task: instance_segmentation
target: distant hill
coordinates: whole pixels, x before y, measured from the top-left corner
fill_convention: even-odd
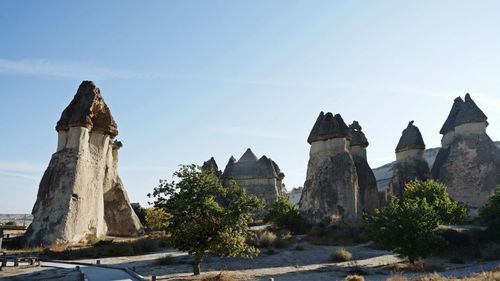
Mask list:
[[[32,223],[33,217],[31,214],[0,214],[0,223],[4,224],[10,221],[13,221],[17,223],[15,224],[21,226],[24,224],[27,226]]]

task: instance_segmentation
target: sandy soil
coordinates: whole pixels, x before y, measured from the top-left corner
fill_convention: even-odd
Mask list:
[[[3,268],[0,272],[0,280],[3,281],[26,281],[24,280],[37,281],[47,280],[56,281],[75,281],[79,280],[79,274],[77,270],[71,269],[67,269],[47,267],[39,267],[21,266],[19,267],[7,267]]]

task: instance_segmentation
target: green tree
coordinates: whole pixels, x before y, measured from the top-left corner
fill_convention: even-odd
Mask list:
[[[164,209],[155,207],[151,207],[153,208],[147,208],[143,211],[145,211],[145,217],[146,223],[145,225],[149,228],[153,230],[166,230],[170,220],[169,216]]]
[[[131,203],[131,207],[132,207],[135,213],[139,219],[141,223],[141,224],[145,225],[146,223],[145,213],[145,209],[139,204],[141,203]]]
[[[283,196],[279,196],[272,206],[268,211],[264,219],[265,222],[267,223],[271,222],[278,227],[282,228],[286,228],[290,230],[295,232],[299,231],[301,223],[301,216],[300,212],[290,200],[288,196],[284,195]]]
[[[202,172],[198,165],[181,166],[181,169],[173,174],[179,180],[170,182],[161,180],[159,186],[155,188],[152,195],[155,199],[154,206],[162,209],[171,216],[167,231],[171,234],[170,241],[177,249],[194,255],[193,271],[195,275],[200,275],[200,264],[207,250],[221,256],[235,256],[250,257],[258,253],[258,249],[247,244],[246,240],[251,234],[248,224],[251,220],[251,214],[264,206],[263,201],[253,196],[248,195],[234,181],[224,187],[214,174],[209,172]]]
[[[440,224],[455,223],[459,223],[463,221],[467,214],[465,207],[457,204],[450,199],[445,186],[435,181],[430,180],[425,182],[417,181],[406,184],[402,199],[393,197],[385,208],[381,211],[377,210],[373,216],[366,216],[365,221],[368,233],[374,241],[409,259],[411,263],[420,258],[425,257],[437,250],[445,242],[443,238],[439,236],[437,231]]]
[[[449,196],[446,185],[440,182],[432,180],[428,180],[426,181],[414,181],[410,182],[405,185],[404,196],[405,199],[414,199],[425,198],[430,205],[435,209],[439,216],[440,220],[439,224],[455,224],[463,222],[468,217],[467,209],[466,207],[452,200]]]
[[[498,186],[497,189],[493,195],[489,197],[487,202],[484,206],[479,209],[479,215],[480,221],[486,225],[488,234],[496,240],[500,240],[500,186]]]

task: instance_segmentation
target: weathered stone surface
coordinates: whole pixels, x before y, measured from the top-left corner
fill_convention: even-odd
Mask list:
[[[366,159],[361,157],[357,155],[352,155],[355,165],[358,179],[359,193],[359,198],[361,211],[373,214],[374,210],[380,207],[379,198],[376,179],[374,174]]]
[[[406,129],[404,130],[395,150],[396,150],[396,153],[401,152],[406,150],[417,149],[425,149],[425,145],[421,134],[419,130],[416,126],[413,125],[414,121],[410,121]]]
[[[108,107],[105,103],[101,95],[99,90],[92,81],[83,81],[73,99],[63,112],[60,119],[57,123],[56,130],[59,131],[66,131],[73,127],[85,127],[91,129],[91,132],[100,132],[113,138],[118,134],[117,126]]]
[[[306,179],[299,206],[305,221],[309,223],[319,223],[325,220],[342,221],[348,223],[356,222],[359,218],[360,206],[358,178],[356,166],[350,151],[351,131],[339,114],[334,116],[330,113],[325,114],[321,112],[309,136],[308,141],[311,145]]]
[[[211,157],[211,158],[203,163],[202,168],[201,166],[202,171],[209,172],[213,172],[217,178],[220,178],[222,174],[222,173],[219,169],[214,157]]]
[[[430,172],[427,161],[422,157],[413,157],[415,158],[410,158],[405,161],[397,161],[394,167],[394,172],[393,176],[389,185],[389,189],[390,195],[400,197],[403,195],[404,187],[408,182],[415,180],[426,180],[430,178]]]
[[[456,98],[449,116],[444,125],[440,133],[443,134],[442,147],[439,151],[432,169],[432,177],[446,184],[451,198],[467,205],[474,210],[484,205],[488,197],[495,191],[496,185],[500,183],[500,150],[485,132],[488,125],[487,117],[472,99],[470,95],[466,94],[464,102],[460,103],[461,97]]]
[[[404,188],[407,183],[414,180],[425,180],[430,178],[430,171],[428,163],[423,157],[425,148],[425,144],[418,128],[413,125],[414,121],[410,121],[407,127],[403,132],[396,149],[396,157],[397,161],[394,167],[394,172],[390,182],[387,196],[396,196],[401,197],[403,194]]]
[[[231,157],[222,174],[222,178],[223,182],[234,180],[250,194],[254,195],[266,201],[267,206],[271,206],[278,196],[284,194],[285,190],[284,189],[283,179],[285,175],[281,171],[276,163],[271,159],[264,155],[259,160],[251,150],[252,149],[247,149],[246,151],[238,161],[232,157]]]
[[[476,135],[457,135],[447,148],[441,148],[434,164],[432,171],[433,178],[437,179],[446,184],[451,198],[459,202],[465,203],[472,208],[478,208],[485,204],[489,196],[494,192],[497,185],[500,184],[500,150],[486,134],[480,134]]]
[[[142,227],[131,207],[117,171],[118,153],[121,143],[112,140],[117,132],[115,123],[97,88],[93,83],[85,81],[80,87],[74,99],[63,114],[57,128],[59,138],[57,151],[53,155],[48,167],[44,174],[39,187],[37,199],[32,212],[34,219],[26,235],[26,243],[34,245],[50,245],[54,243],[74,243],[83,241],[90,237],[101,237],[106,235],[131,236],[139,235],[143,233]]]
[[[340,114],[333,115],[333,114],[329,112],[325,114],[321,112],[316,121],[311,131],[307,141],[311,144],[316,141],[325,140],[336,138],[346,138],[350,140],[351,138],[349,127],[346,124],[340,115]]]
[[[353,159],[349,152],[340,152],[324,161],[312,179],[307,180],[299,204],[299,206],[305,220],[310,223],[320,223],[326,221],[332,222],[341,221],[348,223],[357,222],[359,219],[358,212],[360,208],[359,203],[359,188],[356,167]]]
[[[358,178],[359,192],[359,198],[361,211],[369,213],[373,213],[376,208],[380,208],[376,178],[372,170],[367,161],[367,157],[366,148],[369,144],[365,135],[362,131],[362,128],[356,120],[349,127],[351,131],[352,139],[351,144],[351,152],[356,168]]]

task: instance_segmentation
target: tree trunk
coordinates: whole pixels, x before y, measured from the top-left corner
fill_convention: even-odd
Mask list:
[[[194,275],[200,275],[200,265],[204,254],[203,252],[201,253],[195,253],[195,260],[193,264],[193,267]]]

